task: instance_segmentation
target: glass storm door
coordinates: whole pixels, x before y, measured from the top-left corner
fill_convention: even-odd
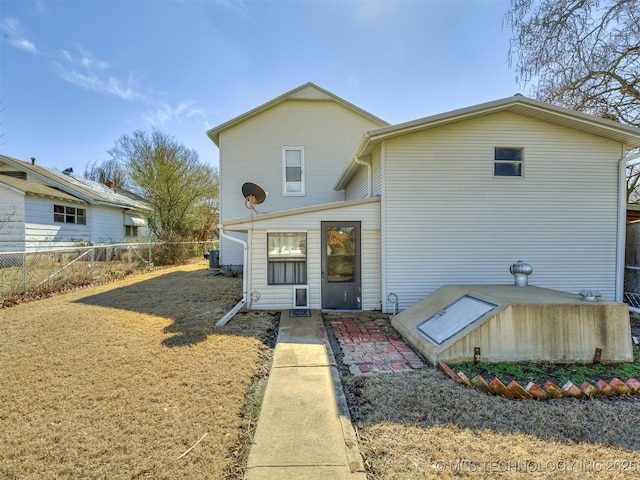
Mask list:
[[[360,222],[321,222],[322,232],[321,240],[322,270],[321,276],[322,292],[322,308],[340,310],[361,310],[361,270],[360,247]]]

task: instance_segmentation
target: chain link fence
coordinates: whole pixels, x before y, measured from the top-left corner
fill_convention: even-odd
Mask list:
[[[629,306],[637,309],[640,308],[640,266],[632,266],[626,265],[625,268],[624,278],[623,301],[629,305]]]
[[[96,246],[63,248],[28,252],[0,252],[0,302],[25,295],[36,296],[94,283],[101,283],[137,272],[149,270],[156,266],[183,264],[197,258],[202,258],[211,249],[216,247],[217,242],[182,242],[178,243],[141,243],[100,245]]]

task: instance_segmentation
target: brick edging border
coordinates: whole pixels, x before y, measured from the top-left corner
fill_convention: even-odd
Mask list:
[[[505,386],[497,377],[488,383],[480,374],[470,379],[462,371],[457,373],[444,362],[439,360],[438,368],[455,381],[490,395],[497,395],[512,399],[530,399],[543,400],[565,398],[579,398],[603,396],[634,395],[640,395],[640,381],[634,378],[630,378],[625,382],[617,378],[610,381],[599,380],[595,386],[586,381],[579,387],[569,380],[562,388],[547,380],[542,388],[533,382],[529,382],[524,388],[514,380]]]

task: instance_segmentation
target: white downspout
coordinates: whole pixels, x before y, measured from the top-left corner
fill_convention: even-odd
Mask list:
[[[366,166],[367,168],[367,175],[368,173],[367,182],[367,198],[371,198],[372,196],[372,165],[371,163],[360,160],[360,158],[356,156],[355,158],[355,162],[360,165]]]
[[[623,301],[624,277],[625,256],[626,238],[626,218],[627,200],[626,177],[626,169],[627,163],[640,158],[640,153],[638,153],[627,157],[623,156],[618,162],[619,176],[618,207],[617,257],[616,276],[616,296],[615,300],[619,302]]]
[[[225,325],[247,302],[248,294],[247,296],[248,284],[248,243],[242,240],[225,234],[222,225],[218,225],[219,232],[220,236],[243,245],[244,254],[243,259],[243,292],[242,299],[226,314],[216,323],[216,326],[220,327]]]

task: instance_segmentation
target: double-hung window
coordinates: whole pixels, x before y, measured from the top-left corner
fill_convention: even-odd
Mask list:
[[[70,223],[82,225],[86,225],[86,209],[67,206],[59,205],[54,205],[54,222],[65,223]]]
[[[304,155],[304,147],[283,147],[282,151],[283,159],[283,195],[297,196],[301,196],[305,195]]]
[[[523,148],[507,147],[495,147],[494,162],[494,176],[523,177],[523,162],[524,164]]]
[[[302,232],[275,232],[267,234],[268,254],[268,285],[307,284],[306,233]]]

